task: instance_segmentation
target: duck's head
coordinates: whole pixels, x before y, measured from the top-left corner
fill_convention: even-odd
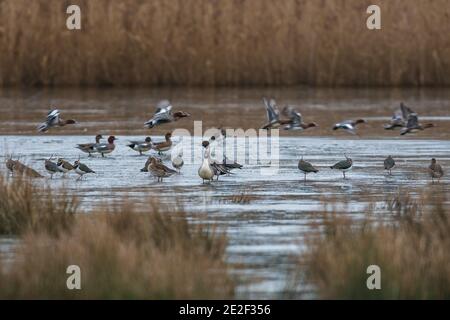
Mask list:
[[[209,145],[210,144],[208,140],[207,142],[206,140],[202,142],[202,146],[205,148],[207,148]]]
[[[181,118],[188,117],[190,116],[190,114],[186,112],[182,111],[176,111],[178,112],[174,112],[173,115],[174,119],[177,120]]]
[[[168,140],[172,137],[172,134],[169,132],[165,134],[165,139]]]
[[[58,166],[63,164],[64,163],[64,159],[60,158],[58,158],[57,163]]]
[[[78,161],[77,159],[74,163],[74,166],[78,166],[80,163],[79,159]]]
[[[434,158],[432,158],[431,161],[432,164],[435,164],[436,163],[436,159]]]
[[[309,128],[314,127],[318,127],[318,125],[314,122],[312,122],[308,124],[307,127]]]
[[[145,140],[146,143],[150,143],[151,142],[151,138],[150,137],[146,137]]]
[[[97,134],[99,135],[96,135],[95,140],[98,141],[104,138],[103,137],[101,134]]]
[[[368,123],[367,122],[367,121],[363,119],[358,119],[357,121],[356,119],[356,124]]]
[[[115,142],[113,141],[119,140],[114,136],[109,136],[108,141],[108,143],[112,144],[113,143]]]

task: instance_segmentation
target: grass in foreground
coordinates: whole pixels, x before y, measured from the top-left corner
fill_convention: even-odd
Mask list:
[[[22,234],[30,230],[41,231],[54,235],[61,231],[66,230],[72,225],[74,216],[78,209],[78,201],[75,197],[70,195],[64,190],[59,190],[58,196],[47,186],[39,187],[26,177],[17,176],[10,179],[0,174],[0,235],[15,235]]]
[[[445,199],[424,194],[419,201],[414,201],[408,196],[399,196],[385,203],[392,214],[393,220],[388,221],[383,217],[369,214],[359,223],[333,213],[325,215],[325,235],[310,239],[307,253],[302,258],[302,262],[306,262],[308,271],[308,279],[316,285],[320,298],[343,299],[450,299],[450,215],[444,204]],[[368,290],[366,284],[369,275],[365,272],[369,265],[378,265],[381,269],[381,290]]]
[[[214,228],[201,225],[189,225],[183,212],[172,212],[168,214],[156,204],[149,205],[148,213],[137,213],[129,204],[117,205],[100,213],[78,214],[73,217],[68,227],[61,227],[65,224],[55,224],[55,230],[44,228],[28,228],[29,220],[37,214],[25,205],[21,206],[19,201],[11,201],[7,210],[2,210],[10,215],[17,214],[25,217],[14,224],[21,230],[21,240],[13,261],[0,260],[0,298],[54,299],[186,299],[229,298],[233,296],[234,286],[227,273],[227,267],[224,261],[225,249],[227,241],[224,235],[216,232]],[[8,191],[11,199],[20,195],[24,187],[28,206],[41,205],[38,199],[30,194],[32,187],[29,182],[21,181],[18,193],[10,188],[19,182],[14,181],[7,183],[0,181],[0,187]],[[66,272],[68,265],[78,265],[81,269],[81,290],[68,290],[66,284],[68,276]],[[0,226],[4,228],[3,224],[10,219],[1,219]],[[63,205],[62,201],[58,199],[58,205]],[[51,221],[45,220],[49,226]],[[24,222],[23,227],[19,222]]]

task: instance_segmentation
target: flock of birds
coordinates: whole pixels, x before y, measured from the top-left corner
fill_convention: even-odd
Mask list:
[[[197,173],[204,183],[222,175],[229,175],[233,169],[242,169],[243,166],[234,161],[230,161],[224,154],[221,161],[215,158],[214,150],[220,142],[225,143],[226,130],[221,128],[219,136],[213,136],[207,141],[201,142],[204,150],[202,163]],[[280,115],[275,99],[268,99],[264,97],[263,101],[267,115],[267,123],[263,124],[262,129],[274,129],[282,126],[286,130],[306,130],[317,126],[315,122],[305,123],[301,114],[291,106],[285,106],[282,111],[283,119]],[[400,135],[421,131],[434,126],[430,123],[423,125],[419,123],[418,114],[401,102],[399,109],[394,114],[389,123],[384,125],[384,129],[389,130],[400,128]],[[161,158],[152,155],[147,160],[141,172],[150,172],[159,182],[179,172],[184,164],[181,151],[171,158],[172,168],[165,165]],[[80,157],[73,164],[60,157],[56,162],[52,161],[53,155],[43,163],[46,170],[52,179],[54,174],[60,173],[64,175],[72,170],[79,175],[78,180],[82,179],[84,175],[96,172],[80,161]],[[185,111],[172,111],[172,104],[167,100],[162,100],[157,104],[155,113],[151,119],[144,123],[144,127],[151,128],[166,123],[173,122],[191,115]],[[142,141],[129,141],[127,146],[140,154],[153,150],[160,155],[171,150],[173,145],[172,135],[169,131],[165,136],[165,141],[155,142],[148,136]],[[116,136],[109,136],[106,143],[101,142],[103,135],[96,135],[95,142],[79,144],[75,147],[91,156],[98,153],[103,157],[115,150]],[[59,111],[55,109],[48,113],[46,121],[37,127],[38,132],[47,132],[52,128],[65,126],[78,123],[74,119],[62,120]],[[38,172],[17,160],[13,160],[11,156],[6,162],[6,167],[14,174],[15,172],[33,177],[43,177]],[[368,122],[363,119],[343,121],[334,125],[332,130],[343,130],[354,135],[358,125]],[[445,175],[442,168],[433,157],[428,168],[433,184],[435,179],[439,180]],[[342,171],[345,180],[346,174],[353,166],[353,160],[345,155],[345,160],[340,161],[329,168]],[[299,161],[298,168],[304,175],[305,182],[307,174],[320,172],[316,167],[302,157]],[[384,169],[388,171],[390,176],[396,163],[392,156],[388,156],[384,162]]]

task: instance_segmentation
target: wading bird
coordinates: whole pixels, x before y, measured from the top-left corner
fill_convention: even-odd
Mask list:
[[[172,159],[172,166],[177,170],[179,174],[182,167],[184,164],[183,157],[182,159],[183,154],[184,153],[180,152],[173,158]]]
[[[146,137],[144,141],[130,141],[130,142],[127,146],[136,151],[141,155],[144,153],[142,152],[146,152],[152,149],[153,145],[150,137]]]
[[[55,127],[61,127],[70,124],[76,124],[76,121],[72,119],[66,120],[62,120],[64,119],[60,118],[60,114],[59,110],[55,109],[48,112],[46,121],[41,124],[36,129],[40,132],[47,132],[50,128]]]
[[[52,179],[54,174],[59,173],[63,173],[64,171],[55,163],[51,161],[53,154],[49,159],[45,159],[45,167],[46,171],[50,174],[51,179]]]
[[[389,175],[392,175],[391,171],[394,166],[396,165],[395,161],[390,154],[384,161],[384,169],[389,171]]]
[[[346,179],[346,177],[345,172],[349,171],[352,168],[353,162],[351,158],[348,158],[345,154],[346,160],[344,160],[340,161],[329,168],[334,169],[341,170],[343,174],[344,179]]]
[[[438,183],[439,183],[444,174],[444,172],[440,164],[439,165],[434,157],[432,160],[431,158],[431,163],[429,167],[428,168],[429,173],[432,179],[432,183],[434,184],[434,179],[438,179]]]
[[[94,144],[91,148],[92,151],[99,153],[104,157],[105,154],[108,154],[114,151],[116,146],[115,147],[114,141],[115,141],[119,140],[114,136],[109,136],[108,141],[109,142],[105,143]]]
[[[169,100],[162,100],[157,104],[155,113],[151,119],[144,123],[144,126],[148,128],[153,128],[154,126],[175,121],[177,121],[182,118],[189,117],[190,115],[188,112],[180,111],[172,112],[172,106]]]
[[[80,176],[75,180],[81,180],[84,175],[86,174],[93,173],[97,173],[91,169],[86,165],[82,163],[78,160],[77,159],[74,163],[73,168],[74,166],[75,172]]]
[[[303,156],[299,161],[298,165],[298,169],[304,173],[304,182],[306,182],[306,175],[310,173],[315,173],[319,172],[319,170],[315,168],[312,164],[304,160],[303,161]]]
[[[155,177],[156,177],[158,182],[163,182],[163,178],[166,178],[171,176],[176,173],[177,173],[177,171],[170,168],[169,168],[163,164],[154,157],[149,157],[150,162],[148,166],[148,171]]]
[[[165,152],[171,149],[172,145],[172,141],[171,139],[172,135],[170,132],[165,134],[165,141],[161,142],[153,143],[153,144],[152,148],[156,151],[157,151],[160,156],[163,152]]]
[[[205,149],[202,164],[198,170],[198,174],[202,179],[202,183],[205,183],[205,180],[212,181],[214,176],[214,171],[210,163],[210,157],[209,142],[207,141],[203,141],[201,146]]]
[[[89,156],[96,152],[94,148],[95,145],[99,145],[100,144],[100,140],[104,138],[102,136],[101,134],[97,134],[95,138],[95,143],[91,143],[77,144],[76,148],[77,148],[84,152],[89,154]]]
[[[57,165],[62,171],[64,175],[69,172],[69,171],[74,170],[74,166],[69,162],[61,158],[60,157],[57,161]]]

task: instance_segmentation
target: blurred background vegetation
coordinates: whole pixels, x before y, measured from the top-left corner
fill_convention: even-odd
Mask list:
[[[144,86],[167,85],[203,86],[298,85],[304,84],[319,86],[441,86],[450,85],[450,40],[448,36],[450,7],[448,0],[250,0],[75,0],[2,0],[0,4],[0,86]],[[72,4],[80,5],[82,14],[82,31],[69,31],[66,27],[66,8]],[[372,4],[380,4],[382,12],[382,30],[373,31],[366,29],[367,7]]]

